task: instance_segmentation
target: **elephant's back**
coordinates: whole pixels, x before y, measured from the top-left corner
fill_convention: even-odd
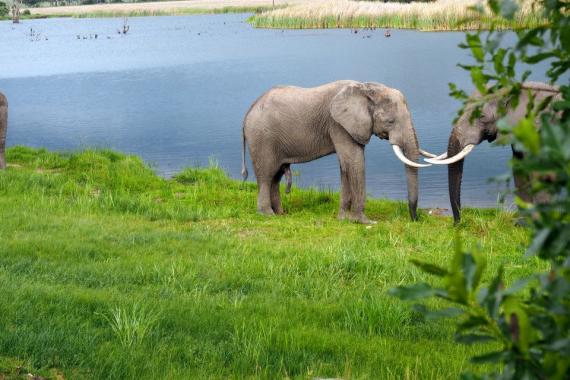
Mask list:
[[[259,129],[267,129],[269,125],[280,124],[286,124],[292,126],[302,124],[312,117],[321,108],[322,98],[315,94],[317,88],[306,88],[291,86],[277,86],[269,90],[261,96],[254,102],[245,116],[244,127],[246,131],[253,131]]]
[[[330,99],[337,92],[325,91],[322,87],[308,88],[289,86],[280,86],[273,88],[260,97],[251,107],[244,121],[244,133],[246,138],[250,143],[250,149],[256,150],[264,146],[279,150],[278,155],[285,157],[297,157],[290,162],[303,162],[314,156],[322,156],[324,151],[330,153],[328,147],[330,143],[328,134],[323,131],[330,122],[330,113],[329,109]]]
[[[0,107],[2,106],[6,107],[7,105],[7,98],[1,91],[0,94]]]

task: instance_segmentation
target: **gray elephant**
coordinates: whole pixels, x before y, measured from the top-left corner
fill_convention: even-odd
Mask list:
[[[0,91],[0,170],[5,169],[6,167],[5,151],[7,128],[8,107],[7,98]]]
[[[246,142],[249,146],[258,186],[258,212],[271,215],[283,213],[280,197],[279,184],[283,175],[290,172],[290,165],[310,161],[336,152],[339,161],[341,178],[339,218],[367,224],[372,222],[364,215],[365,197],[365,178],[364,149],[373,134],[390,142],[397,157],[406,164],[409,212],[412,219],[417,220],[418,178],[418,168],[428,166],[416,162],[420,153],[434,158],[434,155],[420,149],[406,100],[401,92],[378,83],[367,83],[345,80],[310,88],[283,86],[272,88],[254,102],[244,118],[243,132],[242,173],[245,181],[248,175],[245,160]]]
[[[461,214],[461,185],[464,159],[473,149],[477,145],[486,140],[492,143],[497,137],[498,132],[497,123],[500,117],[498,110],[498,101],[493,101],[484,105],[480,116],[471,123],[470,119],[473,108],[469,106],[453,127],[449,140],[447,152],[434,158],[429,158],[425,160],[432,164],[448,165],[448,177],[449,195],[455,224],[460,222]],[[523,86],[517,107],[509,110],[506,116],[508,121],[512,126],[525,116],[529,98],[529,91],[531,92],[536,104],[548,97],[559,98],[560,94],[557,87],[538,82],[525,82]],[[527,202],[538,201],[529,195],[528,187],[529,179],[519,175],[514,175],[516,191],[517,195]],[[514,157],[522,158],[522,153],[511,146]],[[471,96],[480,96],[477,91]],[[509,99],[502,99],[507,104]]]

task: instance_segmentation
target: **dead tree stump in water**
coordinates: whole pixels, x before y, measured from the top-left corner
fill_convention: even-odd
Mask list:
[[[12,6],[12,19],[13,23],[19,23],[20,19],[20,1],[22,0],[14,0]]]

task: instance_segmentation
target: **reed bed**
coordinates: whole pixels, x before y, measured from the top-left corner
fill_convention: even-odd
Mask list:
[[[428,31],[472,30],[490,28],[492,24],[498,29],[515,29],[533,27],[546,24],[547,22],[533,0],[519,0],[521,6],[513,21],[505,20],[496,20],[486,14],[482,15],[470,8],[482,3],[478,0],[439,0],[429,3],[390,3],[362,1],[336,0],[316,0],[310,3],[299,4],[276,10],[272,10],[253,16],[249,20],[253,26],[261,28],[286,28],[290,29],[301,28],[383,28],[416,29]]]

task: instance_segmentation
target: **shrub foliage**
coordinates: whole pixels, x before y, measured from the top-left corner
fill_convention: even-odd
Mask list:
[[[489,372],[483,375],[464,373],[464,379],[496,378],[505,379],[570,379],[570,87],[568,83],[568,71],[570,67],[570,2],[555,0],[540,0],[535,3],[543,8],[550,25],[517,32],[517,43],[511,47],[505,47],[501,42],[504,34],[498,31],[467,33],[465,43],[460,46],[471,51],[475,64],[461,66],[469,72],[473,83],[482,95],[479,99],[473,99],[455,85],[450,83],[451,95],[463,101],[465,106],[472,103],[477,109],[490,99],[510,97],[509,107],[516,107],[523,83],[539,67],[548,67],[544,74],[551,83],[559,85],[561,99],[549,98],[542,102],[530,102],[526,116],[515,125],[509,125],[504,119],[500,125],[503,143],[512,144],[524,154],[519,158],[513,158],[512,163],[515,172],[527,175],[530,179],[532,194],[547,194],[548,201],[532,204],[516,199],[521,217],[531,231],[531,240],[526,250],[526,256],[535,256],[549,264],[547,271],[517,280],[508,287],[505,283],[502,268],[494,275],[490,283],[483,286],[481,281],[485,268],[485,256],[479,252],[467,252],[458,247],[452,262],[447,268],[419,261],[412,262],[424,271],[440,278],[439,287],[424,283],[392,289],[393,294],[404,299],[440,298],[451,304],[447,309],[431,311],[422,305],[415,305],[427,317],[454,317],[456,326],[456,342],[466,344],[492,342],[487,352],[471,359],[475,363],[496,363]],[[487,0],[487,8],[497,20],[512,18],[518,8],[514,0]],[[517,70],[517,63],[525,63],[526,71]],[[535,66],[544,61],[548,64]]]

